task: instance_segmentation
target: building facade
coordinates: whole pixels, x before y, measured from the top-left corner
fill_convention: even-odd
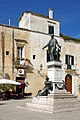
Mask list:
[[[80,47],[80,41],[76,39],[71,38],[66,36],[61,36],[60,33],[60,22],[56,20],[54,20],[53,15],[54,17],[53,12],[53,10],[51,9],[49,9],[49,16],[47,17],[43,15],[38,14],[31,12],[27,12],[29,11],[24,12],[20,18],[19,27],[20,27],[31,30],[38,32],[44,33],[49,35],[54,34],[54,36],[58,41],[61,46],[61,58],[60,58],[62,62],[63,66],[62,64],[63,76],[63,81],[65,82],[67,91],[68,91],[73,94],[79,94],[79,86],[80,82],[79,78],[80,70],[80,65],[79,63],[80,59],[79,55],[80,56],[79,52],[78,52],[80,48],[79,45]],[[42,49],[46,43],[48,43],[47,38],[44,44],[43,43],[43,39],[40,39],[42,41],[38,41],[39,40],[37,37],[37,43],[39,46],[38,45],[38,50],[36,49],[36,45],[34,48],[36,52],[37,51],[39,50],[38,55],[39,55],[37,60],[43,60],[42,63],[40,63],[43,67],[42,74],[46,75],[45,74],[44,70],[45,71],[47,70],[46,66],[48,66],[44,64],[44,61],[45,61],[46,64],[47,60],[47,52],[46,54],[47,49],[43,50],[43,51],[39,49],[40,47],[41,45]],[[39,65],[39,62],[37,61],[35,62],[34,60],[34,66]],[[33,41],[36,41],[33,36],[32,46],[33,48]],[[32,55],[33,53],[36,57],[36,53],[35,52],[34,54],[32,49]],[[50,40],[50,36],[49,38],[48,40]],[[44,54],[42,57],[43,52]],[[41,55],[40,53],[41,51]],[[44,57],[44,60],[43,59]]]
[[[29,41],[29,37],[28,30],[26,33],[26,31],[22,29],[17,29],[19,28],[4,25],[0,25],[0,78],[6,77],[4,78],[6,78],[15,80],[21,82],[22,84],[23,85],[19,86],[21,88],[18,88],[18,85],[17,88],[16,88],[18,92],[20,91],[23,95],[24,93],[24,89],[26,81],[26,71],[27,71],[31,72],[32,70],[32,66],[30,62],[29,57],[30,52],[28,44],[29,44],[28,39]]]
[[[19,20],[19,27],[15,27],[3,25],[0,25],[0,71],[0,78],[5,77],[9,79],[13,79],[13,80],[21,82],[21,86],[18,87],[17,85],[16,89],[17,91],[23,93],[21,94],[32,92],[35,96],[38,91],[38,90],[42,89],[44,85],[45,77],[47,74],[47,48],[43,50],[42,48],[48,43],[51,38],[51,35],[54,34],[54,36],[57,40],[59,44],[61,47],[60,59],[62,62],[63,77],[63,81],[66,83],[66,87],[67,91],[75,95],[77,95],[79,94],[80,78],[80,52],[79,54],[80,48],[80,42],[79,40],[60,35],[60,22],[56,20],[54,20],[53,15],[53,11],[51,8],[49,11],[49,17],[31,12],[27,11],[22,14]],[[29,85],[27,87],[27,83],[28,81]]]

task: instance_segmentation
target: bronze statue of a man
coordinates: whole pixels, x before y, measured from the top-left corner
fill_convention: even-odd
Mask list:
[[[57,60],[58,61],[60,56],[59,55],[59,51],[60,53],[61,46],[59,46],[57,39],[54,38],[54,35],[51,35],[51,39],[48,43],[47,45],[42,48],[43,49],[47,47],[48,47],[48,51],[49,59],[50,61]]]

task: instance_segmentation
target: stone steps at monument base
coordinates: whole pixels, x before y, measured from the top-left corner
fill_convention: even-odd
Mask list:
[[[33,103],[26,103],[26,107],[30,110],[37,111],[45,112],[49,112],[52,113],[53,111],[53,106],[51,105],[46,105]]]
[[[70,98],[72,99],[68,99],[62,100],[64,99],[60,100],[61,99],[57,100],[54,100],[54,110],[57,110],[67,108],[65,109],[74,108],[78,108],[79,107],[80,109],[80,104],[77,99],[74,99]]]
[[[54,99],[63,99],[67,98],[66,99],[72,98],[76,98],[78,97],[73,95],[69,94],[71,95],[67,94],[69,95],[63,94],[59,95],[61,94],[56,94],[55,96],[54,94]]]
[[[62,94],[57,93],[55,94],[51,94],[47,96],[50,98],[58,99],[71,98],[77,98],[77,96],[75,96],[69,93],[65,94],[67,93],[60,93]]]
[[[73,102],[77,102],[78,101],[77,98],[67,98],[69,99],[65,98],[63,99],[54,99],[54,102],[56,103],[60,103]]]
[[[49,112],[55,112],[68,111],[73,110],[80,109],[80,102],[78,102],[77,98],[73,98],[65,99],[67,98],[63,99],[55,99],[46,97],[42,97],[38,98],[35,97],[32,102],[33,103],[26,103],[27,107],[30,109],[38,111]]]
[[[55,99],[54,102],[54,112],[57,112],[68,111],[80,109],[80,102],[78,102],[77,98],[71,98],[67,99]]]
[[[33,97],[32,103],[37,104],[42,104],[53,105],[54,103],[58,103],[56,104],[61,103],[59,104],[65,103],[69,103],[69,101],[73,102],[77,102],[77,98],[75,97],[66,97],[62,98],[62,96],[60,99],[60,96],[58,100],[58,98],[56,99],[53,97],[45,96],[42,96],[38,97]]]
[[[65,92],[60,91],[59,93],[58,91],[55,93],[51,93],[47,96],[41,96],[33,97],[32,102],[33,103],[26,103],[26,104],[29,109],[45,112],[52,112],[50,113],[57,112],[66,111],[80,109],[80,102],[78,102],[77,97],[78,96],[74,96],[68,92],[63,91]]]
[[[58,104],[62,104],[73,103],[71,104],[76,103],[78,102],[77,98],[73,97],[75,98],[70,98],[66,99],[68,98],[61,99],[63,98],[55,99],[51,97],[51,98],[44,96],[40,96],[42,97],[34,97],[32,101],[32,103],[37,104],[44,104],[51,105]]]
[[[53,105],[54,103],[54,99],[52,98],[50,98],[46,96],[42,96],[38,97],[33,97],[32,103],[34,104],[38,104],[41,105],[39,104],[44,105]]]
[[[49,104],[40,104],[40,103],[26,103],[27,106],[29,109],[36,110],[36,111],[41,111],[41,112],[50,112],[50,113],[54,113],[54,112],[63,112],[64,111],[65,112],[65,111],[77,110],[80,109],[80,103],[77,101],[77,99],[74,100],[68,100],[68,99],[67,100],[64,100],[64,101],[60,100],[60,102],[59,101],[54,101],[54,104],[53,105],[49,105]],[[68,101],[67,101],[68,100]]]
[[[63,91],[65,92],[59,91],[61,92],[51,93],[47,96],[49,97],[53,97],[54,99],[58,99],[71,98],[76,98],[78,97],[71,94],[72,93],[67,92]]]

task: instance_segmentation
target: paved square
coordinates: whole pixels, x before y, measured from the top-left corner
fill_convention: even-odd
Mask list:
[[[26,106],[25,108],[26,102],[30,102],[30,99],[22,99],[20,100],[12,100],[4,101],[0,101],[0,120],[80,120],[80,110],[72,111],[68,112],[56,113],[53,114],[49,113],[38,112],[36,111],[28,110]]]

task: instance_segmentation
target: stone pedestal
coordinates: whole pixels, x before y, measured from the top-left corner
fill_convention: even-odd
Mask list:
[[[59,61],[51,61],[47,63],[48,71],[48,76],[49,80],[53,82],[53,91],[51,92],[55,93],[55,92],[60,90],[64,90],[64,82],[62,80],[62,63]]]

